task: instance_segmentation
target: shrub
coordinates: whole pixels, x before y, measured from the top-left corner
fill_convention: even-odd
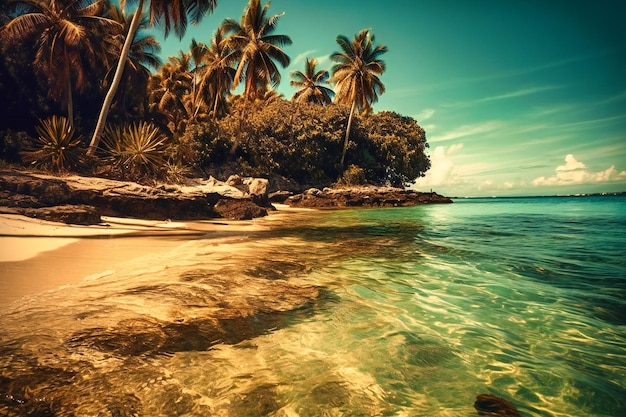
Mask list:
[[[367,184],[367,180],[365,172],[362,168],[355,165],[350,165],[344,172],[341,177],[339,181],[340,184],[352,186],[353,185],[362,185]]]
[[[163,171],[167,161],[166,154],[166,143],[168,138],[156,127],[148,122],[142,121],[123,126],[107,127],[102,141],[109,159],[122,177],[130,179],[140,179],[148,175],[154,175],[159,176]]]
[[[35,139],[31,137],[25,132],[20,131],[16,132],[11,130],[8,130],[0,132],[0,158],[10,163],[17,163],[21,162],[21,156],[22,150],[25,150],[32,146],[35,141]]]
[[[23,152],[24,160],[38,167],[58,172],[63,172],[78,166],[80,158],[84,151],[81,147],[81,137],[77,135],[73,125],[67,118],[58,116],[54,116],[40,121],[40,125],[36,126],[36,130],[39,135],[35,143],[34,148]]]

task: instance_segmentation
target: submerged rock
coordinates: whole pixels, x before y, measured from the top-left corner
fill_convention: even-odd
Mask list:
[[[207,264],[203,269],[171,265],[100,278],[48,293],[45,298],[26,300],[0,315],[0,403],[0,415],[15,416],[27,415],[46,416],[103,415],[129,416],[216,415],[266,415],[282,406],[271,385],[252,387],[241,395],[233,392],[231,405],[206,402],[188,387],[189,382],[178,379],[167,365],[176,354],[181,358],[208,358],[208,351],[220,345],[235,345],[288,326],[314,307],[320,295],[319,287],[284,277],[266,276],[275,264],[251,270],[222,265],[206,255]],[[297,265],[287,267],[294,271],[309,271]]]
[[[489,394],[479,394],[474,404],[475,409],[477,410],[479,415],[498,417],[522,417],[514,405],[506,399]]]

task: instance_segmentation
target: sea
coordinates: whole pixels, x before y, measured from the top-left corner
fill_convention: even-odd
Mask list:
[[[626,195],[457,199],[451,204],[375,209],[358,209],[281,212],[254,221],[264,226],[258,231],[200,235],[183,241],[172,252],[139,260],[133,267],[88,277],[84,281],[12,302],[0,312],[0,415],[113,416],[478,416],[473,404],[478,394],[490,394],[509,400],[523,416],[626,416]],[[203,304],[216,302],[210,294],[232,293],[246,301],[257,280],[319,288],[319,297],[293,309],[281,309],[278,319],[256,312],[239,335],[201,344]],[[173,343],[174,325],[193,321],[198,324]],[[286,286],[276,286],[267,299],[284,301]]]

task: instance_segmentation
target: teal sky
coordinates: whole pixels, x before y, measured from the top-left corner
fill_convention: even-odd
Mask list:
[[[320,61],[319,68],[332,69],[328,56],[339,49],[335,39],[341,34],[352,38],[360,29],[371,28],[376,44],[385,44],[389,50],[383,57],[388,68],[381,78],[387,89],[374,106],[375,111],[390,110],[415,118],[426,131],[432,167],[427,176],[418,180],[415,189],[432,189],[448,196],[541,195],[626,191],[626,3],[621,0],[598,0],[594,2],[550,0],[388,0],[384,2],[365,0],[272,0],[269,14],[286,13],[280,19],[277,32],[291,37],[293,44],[284,49],[291,58],[291,65],[284,70],[278,91],[290,98],[295,90],[289,85],[291,70],[304,70],[304,59],[314,57]],[[218,0],[218,8],[198,26],[191,26],[182,41],[172,35],[162,43],[164,57],[178,54],[180,49],[188,51],[191,38],[208,43],[220,22],[227,17],[240,18],[248,0]]]

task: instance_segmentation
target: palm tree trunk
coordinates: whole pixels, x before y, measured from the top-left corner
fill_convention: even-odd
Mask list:
[[[71,127],[74,125],[74,120],[73,101],[72,86],[71,81],[71,77],[68,77],[68,88],[67,95],[68,93],[67,104],[68,119]]]
[[[349,136],[353,117],[354,112],[356,105],[356,100],[354,100],[352,104],[351,109],[349,116],[347,128],[343,146],[342,154],[340,162],[340,166],[343,168],[347,149]]]
[[[218,101],[220,96],[216,91],[216,95],[213,108],[213,120],[216,120],[217,118],[217,113]]]
[[[120,55],[114,78],[105,98],[91,142],[87,151],[87,155],[90,156],[94,154],[105,126],[107,117],[112,103],[123,74],[124,69],[128,58],[129,51],[141,21],[143,13],[143,6],[144,0],[140,0],[134,15]]]

